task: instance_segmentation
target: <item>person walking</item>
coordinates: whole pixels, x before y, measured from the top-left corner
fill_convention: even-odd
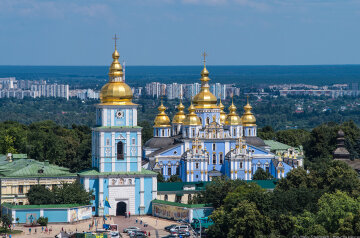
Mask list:
[[[130,217],[130,210],[128,213],[129,219]]]

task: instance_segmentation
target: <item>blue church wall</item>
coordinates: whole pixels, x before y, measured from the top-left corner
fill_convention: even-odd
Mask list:
[[[115,166],[116,171],[126,171],[127,167],[126,163],[117,162],[116,161]]]
[[[288,172],[290,172],[292,170],[292,166],[289,165],[285,163],[283,163],[284,169],[284,176],[286,176]]]
[[[109,188],[108,190],[109,179],[105,178],[103,180],[103,201],[102,199],[101,204],[104,208],[104,214],[109,214],[109,208],[104,205],[107,197],[108,199],[109,197]]]
[[[140,178],[136,178],[135,181],[135,210],[136,214],[139,214],[140,212]]]
[[[40,210],[38,209],[34,210],[16,210],[16,218],[19,218],[19,223],[26,223],[26,218],[27,214],[32,213],[30,214],[35,214],[38,219],[40,216]],[[15,218],[14,220],[16,220]]]
[[[144,199],[145,211],[144,209],[145,214],[151,214],[151,210],[152,192],[152,178],[148,177],[144,178],[144,188],[148,188],[144,190]]]
[[[44,209],[44,217],[47,217],[49,222],[67,222],[68,211],[64,209]]]
[[[138,169],[137,163],[130,163],[130,170],[133,171],[137,171]]]
[[[95,198],[95,200],[92,200],[91,203],[92,206],[95,206],[96,210],[98,206],[98,198],[99,200],[98,196],[95,195],[98,194],[99,184],[99,180],[97,179],[89,179],[89,190],[93,190],[93,194]],[[92,212],[94,216],[96,214],[97,210]]]
[[[105,163],[104,166],[104,172],[111,172],[112,170],[112,164],[110,163]]]
[[[181,145],[178,146],[174,148],[172,148],[160,154],[162,156],[168,156],[181,155]],[[175,150],[176,152],[174,155]]]

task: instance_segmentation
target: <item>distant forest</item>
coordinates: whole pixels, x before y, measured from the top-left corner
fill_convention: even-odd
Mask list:
[[[293,97],[287,98],[281,97],[275,98],[269,97],[259,100],[253,96],[250,101],[257,120],[257,124],[259,128],[270,126],[275,130],[282,130],[292,128],[309,130],[323,123],[330,122],[341,123],[345,121],[352,120],[358,125],[360,125],[360,98],[345,97],[335,99],[329,98]],[[0,101],[0,121],[15,121],[26,124],[46,120],[51,120],[60,125],[66,127],[71,128],[73,124],[78,125],[94,126],[95,120],[95,109],[94,105],[100,101],[96,100],[82,101],[79,99],[72,98],[68,101],[61,98],[27,98],[23,100],[10,98],[11,99],[3,98]],[[149,98],[134,99],[133,101],[139,105],[138,112],[138,121],[150,128],[157,113],[157,108],[160,103],[160,99]],[[164,99],[164,105],[169,109],[165,110],[171,119],[176,112],[176,107],[179,102],[178,100],[168,100]],[[237,107],[237,112],[241,116],[243,112],[243,107],[246,103],[244,95],[238,97],[234,97],[234,102]],[[228,112],[228,108],[231,103],[230,99],[222,101],[225,106],[225,111]],[[190,105],[190,101],[184,101],[185,108]]]

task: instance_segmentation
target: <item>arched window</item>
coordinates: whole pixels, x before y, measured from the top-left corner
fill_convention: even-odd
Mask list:
[[[240,163],[240,169],[244,168],[243,167],[243,163],[241,161]]]
[[[188,200],[189,202],[192,198],[191,194],[188,194]]]
[[[158,133],[158,129],[155,129],[155,132],[157,133],[155,133],[157,137],[159,136]]]
[[[219,163],[222,164],[223,164],[223,155],[222,151],[219,155]]]
[[[206,119],[206,124],[209,125],[210,123],[210,118],[208,116]]]
[[[164,138],[165,134],[165,130],[161,130],[162,131],[162,135]]]
[[[172,171],[171,169],[171,166],[169,166],[168,169],[168,175],[172,176],[171,175]]]
[[[178,165],[176,168],[176,175],[180,175],[180,167]]]
[[[213,157],[213,164],[216,164],[216,154],[214,152]]]
[[[233,131],[233,135],[236,136],[236,128],[234,128]]]
[[[122,143],[121,141],[117,143],[117,159],[119,160],[123,160],[124,158],[124,146],[123,141]]]
[[[192,132],[192,137],[195,137],[195,129],[193,127]]]
[[[167,193],[164,197],[164,201],[168,201],[168,196]]]
[[[212,150],[215,151],[216,149],[216,144],[214,142],[212,145]]]

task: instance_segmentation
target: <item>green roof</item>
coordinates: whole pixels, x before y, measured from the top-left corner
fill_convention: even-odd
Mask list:
[[[100,176],[117,175],[157,175],[157,173],[146,169],[142,168],[140,172],[103,172],[99,172],[97,169],[93,168],[80,172],[79,175],[82,176]]]
[[[183,191],[184,186],[191,186],[191,185],[195,186],[195,190],[195,191],[199,191],[204,190],[207,183],[210,183],[208,182],[167,182],[163,183],[158,183],[158,191],[175,191],[173,192],[179,191]],[[194,191],[194,190],[184,190],[189,192]]]
[[[173,202],[160,200],[153,200],[152,203],[159,204],[169,205],[174,206],[180,207],[193,208],[199,208],[208,207],[212,207],[212,205],[210,204],[186,204]]]
[[[83,206],[87,206],[89,205],[73,204],[58,204],[40,205],[13,205],[9,203],[3,203],[1,205],[7,208],[14,209],[32,209],[49,208],[70,208]]]
[[[13,178],[36,177],[75,177],[77,174],[70,173],[68,168],[61,167],[56,165],[50,164],[47,162],[41,162],[36,160],[30,159],[17,159],[10,162],[6,161],[6,163],[2,163],[0,158],[0,177]]]
[[[287,150],[292,147],[290,146],[285,144],[274,140],[264,140],[264,143],[268,146],[270,146],[270,150]]]
[[[139,129],[143,127],[137,126],[100,126],[98,127],[94,127],[94,129],[127,129],[131,128],[130,129],[132,128]]]
[[[205,190],[207,184],[209,184],[212,182],[167,182],[163,183],[158,183],[158,192],[172,192],[177,193],[199,191]],[[250,183],[255,183],[257,184],[264,189],[274,189],[276,185],[276,180],[245,180],[245,182]],[[195,190],[184,190],[184,186],[192,186],[190,185],[195,185]]]

